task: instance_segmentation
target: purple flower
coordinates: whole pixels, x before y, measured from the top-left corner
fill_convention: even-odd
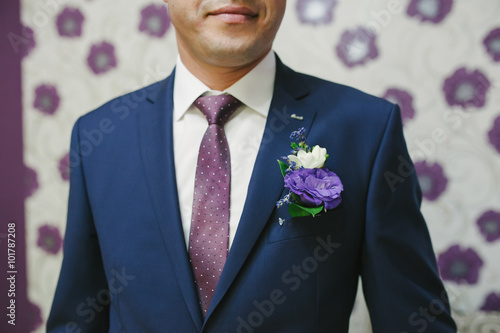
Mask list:
[[[41,248],[47,252],[51,254],[57,254],[62,246],[62,240],[60,232],[58,228],[49,225],[45,225],[40,227],[38,231],[38,236],[37,245]]]
[[[156,5],[152,4],[142,9],[141,14],[141,19],[139,27],[139,30],[151,36],[160,37],[164,36],[171,24],[171,21],[166,7],[161,5]]]
[[[60,98],[58,93],[56,87],[52,85],[43,84],[38,86],[35,90],[35,94],[34,107],[43,113],[50,115],[54,114],[58,107],[60,103]]]
[[[338,176],[333,172],[324,167],[325,168],[306,169],[304,168],[295,170],[286,174],[284,179],[285,187],[300,198],[301,203],[310,207],[324,205],[324,209],[332,209],[336,207],[340,204],[341,200],[340,194],[343,190],[343,186]]]
[[[481,308],[479,308],[483,311],[490,312],[500,312],[500,294],[490,293],[486,298]]]
[[[21,56],[22,57],[26,57],[29,55],[36,45],[36,43],[34,37],[34,32],[31,28],[27,26],[23,26],[22,29],[22,35],[17,39],[16,37],[16,40],[14,44],[17,45],[18,50]]]
[[[429,21],[433,23],[439,23],[448,15],[452,8],[453,0],[411,0],[411,1],[407,9],[407,14],[412,17],[416,17],[420,19],[420,21]]]
[[[479,269],[483,266],[483,262],[476,252],[471,248],[461,249],[459,245],[455,245],[439,255],[438,260],[438,265],[442,279],[445,280],[453,281],[460,284],[473,284],[477,283],[479,276]]]
[[[471,107],[476,107],[478,108],[484,106],[486,99],[486,95],[490,86],[490,82],[484,74],[478,70],[468,72],[466,68],[458,68],[450,77],[445,80],[443,87],[447,102],[451,106],[461,106],[462,108]]]
[[[60,159],[58,168],[62,179],[65,181],[68,181],[70,176],[70,160],[69,153],[68,153],[65,155]]]
[[[24,317],[27,323],[27,327],[29,332],[33,332],[37,330],[43,323],[43,321],[40,308],[35,304],[30,302],[28,302],[28,308]]]
[[[99,44],[93,44],[90,51],[87,61],[89,66],[95,74],[101,74],[106,72],[113,68],[117,66],[117,61],[115,55],[115,49],[113,45],[107,42],[103,42]]]
[[[24,181],[25,197],[27,198],[31,196],[38,190],[39,186],[39,184],[37,178],[37,174],[35,170],[27,166],[25,166],[25,174]]]
[[[500,60],[500,28],[496,28],[489,33],[483,41],[484,46],[485,46],[487,51],[491,56],[495,62],[499,62]]]
[[[485,238],[487,242],[492,242],[500,239],[500,212],[496,212],[491,210],[489,210],[482,215],[477,221],[477,224],[479,228],[481,233]]]
[[[500,116],[498,116],[494,121],[494,123],[492,129],[490,130],[488,134],[490,143],[494,146],[496,150],[500,153]]]
[[[67,7],[58,15],[56,22],[58,31],[60,36],[72,38],[81,36],[82,32],[82,24],[84,20],[84,16],[79,9]]]
[[[371,59],[375,59],[379,55],[375,42],[376,37],[374,33],[364,27],[360,27],[352,30],[347,30],[342,34],[340,43],[336,46],[336,51],[339,57],[347,67],[351,67],[364,64]]]
[[[299,19],[302,23],[315,25],[326,24],[331,23],[333,19],[333,10],[337,3],[337,0],[298,0],[297,2],[296,9]]]
[[[433,201],[437,199],[445,190],[447,186],[448,180],[444,174],[443,169],[440,164],[436,163],[432,164],[428,164],[426,161],[423,161],[415,163],[415,169],[417,173],[419,182],[422,192],[424,198],[428,200]]]
[[[415,112],[413,105],[413,96],[409,92],[395,88],[389,88],[385,93],[383,97],[391,102],[399,105],[401,109],[401,114],[403,122],[406,122],[406,120],[414,118]]]

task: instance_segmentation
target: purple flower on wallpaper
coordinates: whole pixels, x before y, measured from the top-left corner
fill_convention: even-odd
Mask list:
[[[485,46],[487,51],[495,62],[499,62],[500,60],[500,28],[496,28],[490,32],[489,33],[483,41],[484,46]]]
[[[500,153],[500,116],[494,120],[494,121],[492,129],[488,132],[488,135],[490,143],[494,146],[496,150]]]
[[[437,199],[446,189],[448,180],[444,173],[443,169],[441,165],[437,163],[430,164],[425,161],[415,162],[415,169],[418,176],[419,183],[421,188],[423,197],[428,200],[433,201]]]
[[[457,70],[448,78],[444,81],[443,89],[447,101],[450,106],[461,106],[462,108],[471,107],[476,107],[478,108],[484,106],[488,90],[490,86],[490,82],[484,74],[478,70],[470,71],[462,67]]]
[[[385,93],[383,97],[389,101],[400,106],[402,119],[404,123],[409,119],[413,119],[415,114],[415,110],[413,106],[413,96],[407,91],[395,88],[389,88]]]
[[[314,25],[327,24],[331,23],[333,19],[333,13],[334,9],[337,4],[337,0],[297,0],[296,10],[300,21],[304,24],[310,24]]]
[[[49,225],[45,225],[40,227],[38,231],[38,236],[37,245],[41,248],[47,252],[51,254],[57,254],[62,246],[62,238],[59,229],[55,227]]]
[[[158,37],[163,37],[171,25],[171,21],[166,7],[162,5],[156,5],[152,4],[142,9],[141,14],[141,19],[139,27],[139,30],[151,36]]]
[[[480,310],[488,312],[500,312],[500,294],[490,293],[486,298],[483,304],[480,309]]]
[[[65,155],[60,159],[58,168],[62,179],[65,181],[68,181],[70,176],[70,160],[69,153],[68,153]]]
[[[34,32],[30,27],[24,26],[22,28],[22,36],[20,36],[19,44],[16,43],[21,56],[21,57],[25,57],[29,55],[34,48],[35,48],[36,44],[34,37]]]
[[[54,114],[58,107],[60,103],[60,98],[58,93],[56,87],[52,85],[43,84],[38,86],[35,90],[35,94],[34,107],[43,113],[50,115]]]
[[[43,323],[43,321],[40,308],[35,304],[30,302],[28,304],[28,308],[24,317],[27,322],[27,327],[29,332],[32,332],[38,329]]]
[[[500,212],[496,212],[491,210],[489,210],[479,217],[477,224],[482,235],[483,235],[487,242],[492,242],[500,239]]]
[[[440,273],[443,280],[453,281],[460,284],[473,284],[477,283],[479,276],[479,271],[483,265],[483,261],[475,251],[471,248],[461,249],[459,245],[455,245],[439,255],[437,260]]]
[[[60,36],[73,38],[81,36],[82,32],[82,24],[84,20],[84,16],[79,9],[67,7],[58,15],[56,22],[58,31]]]
[[[99,44],[93,44],[88,57],[87,62],[92,71],[96,74],[101,74],[106,72],[113,68],[117,66],[117,61],[115,55],[115,49],[113,45],[107,42],[103,42]]]
[[[359,28],[351,30],[347,30],[342,34],[340,43],[337,45],[336,50],[337,54],[347,67],[351,67],[364,64],[371,59],[377,58],[379,53],[375,43],[376,35],[371,31],[360,26]]]
[[[453,0],[411,0],[411,1],[407,9],[407,14],[412,17],[416,17],[422,21],[428,21],[434,23],[439,23],[448,15],[452,8],[453,4]]]
[[[38,179],[37,174],[35,170],[25,165],[24,181],[25,197],[27,198],[34,194],[38,189],[39,187]]]

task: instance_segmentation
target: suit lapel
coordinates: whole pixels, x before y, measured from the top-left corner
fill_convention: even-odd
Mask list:
[[[173,84],[175,72],[169,78],[159,83],[157,89],[148,95],[148,100],[152,103],[151,107],[141,111],[137,114],[138,134],[142,160],[146,175],[147,183],[154,208],[157,222],[165,243],[166,250],[186,304],[194,323],[199,331],[203,321],[198,302],[186,249],[180,215],[177,190],[173,149],[172,121],[173,107]]]
[[[316,113],[313,107],[305,102],[303,98],[308,95],[308,90],[296,73],[286,67],[277,58],[277,70],[273,98],[264,133],[249,185],[247,197],[237,231],[223,271],[219,281],[206,318],[208,319],[223,297],[233,282],[263,230],[283,191],[283,179],[277,161],[282,155],[287,155],[290,150],[290,137],[291,132],[301,127],[309,129],[315,117]],[[291,117],[292,113],[301,118]]]

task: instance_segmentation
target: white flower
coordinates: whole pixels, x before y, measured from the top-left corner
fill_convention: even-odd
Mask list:
[[[295,162],[297,167],[303,167],[307,169],[319,168],[323,167],[326,160],[327,152],[326,148],[322,148],[316,144],[311,152],[307,152],[303,150],[298,151],[297,155],[288,155],[289,162]]]

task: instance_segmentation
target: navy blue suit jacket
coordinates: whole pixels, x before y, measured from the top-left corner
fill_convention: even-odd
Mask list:
[[[427,228],[419,210],[421,194],[403,136],[399,108],[394,105],[351,88],[297,73],[283,65],[278,59],[275,90],[264,134],[248,190],[248,195],[236,235],[206,319],[201,314],[182,230],[178,202],[176,182],[172,141],[172,92],[175,72],[163,81],[113,100],[78,120],[72,133],[71,150],[71,182],[63,264],[47,327],[49,332],[217,332],[347,332],[360,276],[374,332],[455,332],[446,294],[439,277]],[[316,217],[290,218],[286,206],[276,209],[275,202],[286,194],[277,159],[289,152],[290,132],[306,127],[308,143],[325,147],[330,155],[326,166],[338,174],[345,188],[340,206]]]

